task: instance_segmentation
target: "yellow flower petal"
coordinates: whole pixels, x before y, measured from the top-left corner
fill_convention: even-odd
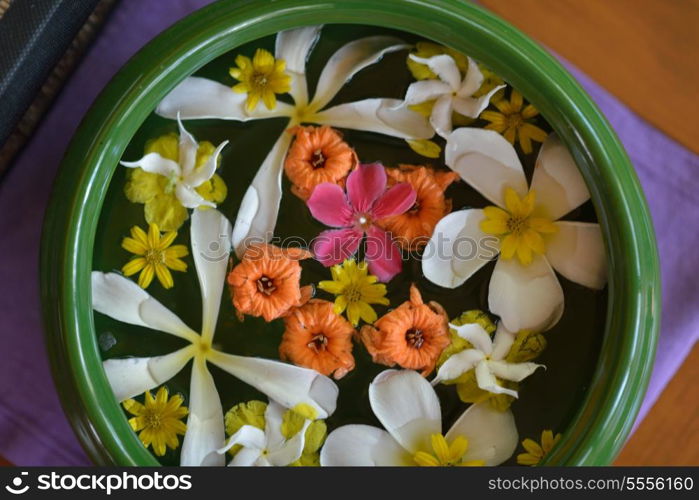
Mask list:
[[[531,250],[539,254],[543,254],[545,251],[545,242],[540,233],[531,229],[529,229],[524,232],[523,236],[524,242]]]
[[[138,284],[141,288],[146,289],[151,283],[155,273],[153,264],[147,264],[141,272],[138,279]]]
[[[435,457],[430,454],[423,451],[419,451],[414,454],[413,459],[418,466],[428,467],[426,466],[435,466],[435,467],[440,465],[439,461]]]
[[[147,235],[141,228],[137,226],[133,226],[130,231],[131,233],[132,238],[136,241],[140,243],[145,247],[147,244]]]
[[[501,208],[494,206],[486,206],[483,210],[485,217],[489,219],[499,220],[506,221],[510,218],[510,214]]]
[[[142,270],[145,266],[147,262],[145,258],[139,257],[131,260],[126,264],[122,267],[122,271],[125,276],[131,276]]]
[[[444,436],[440,434],[432,434],[431,437],[431,444],[437,458],[441,464],[447,464],[450,460],[449,446]]]
[[[140,242],[135,239],[128,237],[123,238],[121,246],[127,251],[136,255],[144,255],[147,250],[147,246]]]
[[[468,448],[468,441],[465,437],[461,436],[457,436],[451,444],[449,450],[450,460],[453,462],[460,460],[466,452]]]
[[[171,289],[174,285],[174,281],[172,275],[167,267],[163,264],[155,264],[154,266],[157,277],[162,286],[166,289]]]
[[[539,111],[531,104],[527,104],[521,112],[521,115],[523,119],[529,119],[534,117],[538,115]]]
[[[177,231],[171,231],[164,234],[161,238],[159,244],[156,248],[158,250],[164,250],[168,248],[174,241],[177,236]]]
[[[519,245],[519,239],[516,235],[512,234],[508,234],[501,242],[501,257],[507,259],[512,258],[515,254]]]
[[[483,232],[494,235],[500,235],[504,234],[508,232],[508,228],[507,221],[503,220],[499,220],[485,219],[480,222],[480,227]]]
[[[174,271],[185,272],[187,269],[187,264],[183,261],[177,258],[171,257],[166,255],[164,263],[169,268]]]
[[[422,139],[418,140],[405,140],[411,149],[420,155],[429,158],[439,158],[442,150],[440,146],[433,141],[426,139]]]
[[[531,439],[528,438],[522,441],[522,445],[528,453],[532,455],[537,457],[542,458],[544,454],[544,452],[540,445]]]
[[[535,456],[528,453],[525,453],[517,455],[517,463],[521,465],[525,465],[532,466],[537,465],[541,459]]]
[[[377,314],[374,310],[368,303],[364,302],[357,302],[356,304],[359,310],[359,314],[361,319],[365,322],[369,324],[373,324],[377,319]]]
[[[510,100],[510,104],[512,112],[518,112],[521,110],[523,103],[523,98],[521,93],[514,89],[513,89],[511,93]]]

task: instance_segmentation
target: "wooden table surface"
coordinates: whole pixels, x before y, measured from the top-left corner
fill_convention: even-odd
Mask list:
[[[642,117],[694,152],[699,152],[699,66],[696,62],[699,46],[699,0],[479,0],[482,4],[578,66]],[[699,465],[699,393],[695,384],[699,377],[699,346],[695,346],[691,354],[620,455],[616,465]],[[8,464],[0,456],[0,465]]]

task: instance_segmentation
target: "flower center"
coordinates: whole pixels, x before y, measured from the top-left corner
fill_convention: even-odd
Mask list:
[[[310,162],[314,170],[315,169],[319,169],[325,166],[326,159],[321,149],[318,149],[312,153],[311,157]]]
[[[161,415],[157,410],[150,409],[146,409],[143,416],[146,422],[146,427],[150,428],[154,430],[159,430],[162,424],[162,420]]]
[[[353,303],[361,301],[362,297],[361,291],[358,287],[353,285],[349,285],[344,289],[342,293],[345,297],[348,303]]]
[[[265,89],[268,84],[268,75],[263,73],[254,73],[252,77],[252,82],[253,86],[259,89]]]
[[[407,213],[412,214],[417,214],[420,210],[421,207],[419,201],[416,200],[412,207],[407,211]]]
[[[262,275],[257,281],[257,288],[259,292],[264,294],[268,296],[272,294],[277,288],[274,284],[274,281],[266,275]]]
[[[144,256],[148,264],[152,264],[152,265],[164,263],[164,256],[162,251],[154,249],[148,249]]]
[[[508,128],[517,128],[521,127],[524,123],[524,119],[522,117],[520,113],[513,113],[511,114],[506,116],[506,120]]]
[[[313,336],[310,341],[307,345],[308,348],[317,353],[321,351],[325,351],[327,347],[329,339],[323,333],[318,333]]]
[[[372,219],[370,215],[366,213],[361,213],[356,216],[356,222],[360,229],[361,229],[365,231],[369,229],[369,228],[372,224]]]
[[[508,231],[517,235],[521,235],[529,226],[528,221],[529,217],[524,217],[510,216],[506,223]]]
[[[423,331],[415,328],[410,328],[412,329],[407,330],[405,336],[406,341],[408,346],[416,349],[420,349],[424,343],[425,339]]]

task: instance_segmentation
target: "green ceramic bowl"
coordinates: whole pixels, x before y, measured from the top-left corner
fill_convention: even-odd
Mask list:
[[[600,356],[586,395],[566,429],[558,429],[565,436],[545,461],[552,465],[591,465],[610,464],[626,439],[643,398],[653,362],[660,314],[659,269],[655,242],[647,207],[631,164],[607,121],[571,76],[549,54],[517,30],[478,7],[461,0],[330,0],[320,3],[309,0],[286,0],[272,3],[252,0],[219,2],[196,12],[153,40],[124,67],[98,98],[73,140],[62,165],[45,222],[41,261],[42,295],[48,345],[56,383],[69,418],[79,438],[93,460],[98,464],[157,465],[155,459],[146,451],[130,429],[103,372],[91,307],[90,276],[97,223],[110,180],[128,143],[158,102],[180,81],[215,58],[249,41],[302,25],[341,23],[374,25],[402,30],[451,46],[480,60],[522,92],[541,112],[572,151],[588,185],[607,244],[609,275],[607,316]]]

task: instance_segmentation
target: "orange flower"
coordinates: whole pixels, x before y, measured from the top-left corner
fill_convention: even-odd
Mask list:
[[[413,284],[410,289],[410,300],[404,303],[378,320],[372,325],[365,325],[360,332],[360,337],[375,362],[389,366],[397,364],[403,368],[421,370],[422,375],[427,376],[434,368],[440,354],[450,343],[448,328],[448,318],[443,308],[436,301],[424,305],[420,292]]]
[[[243,314],[264,318],[268,322],[287,314],[291,308],[304,304],[312,294],[312,286],[299,287],[301,267],[298,261],[313,256],[310,252],[296,248],[283,249],[269,244],[253,244],[246,251],[240,263],[228,274],[227,281],[230,287],[233,304],[241,318]]]
[[[378,224],[384,229],[392,234],[404,250],[416,250],[424,247],[432,234],[437,223],[441,219],[451,211],[451,200],[445,199],[444,192],[449,185],[460,178],[456,172],[437,171],[429,167],[410,165],[401,165],[397,168],[386,168],[389,179],[389,184],[408,182],[417,193],[416,201],[412,208],[402,214],[384,219]]]
[[[356,332],[350,323],[334,312],[334,305],[330,302],[324,300],[314,299],[303,306],[293,310],[284,320],[286,327],[279,350],[281,359],[291,361],[297,365],[313,369],[324,375],[329,376],[334,372],[334,378],[340,379],[355,367],[355,363],[352,353],[352,337]]]
[[[326,182],[337,184],[344,186],[344,179],[350,171],[358,162],[356,153],[347,143],[343,141],[340,134],[329,126],[315,127],[296,126],[288,130],[295,135],[295,139],[287,155],[284,166],[286,173],[293,185],[292,192],[304,201],[309,198],[314,188],[319,184]]]

